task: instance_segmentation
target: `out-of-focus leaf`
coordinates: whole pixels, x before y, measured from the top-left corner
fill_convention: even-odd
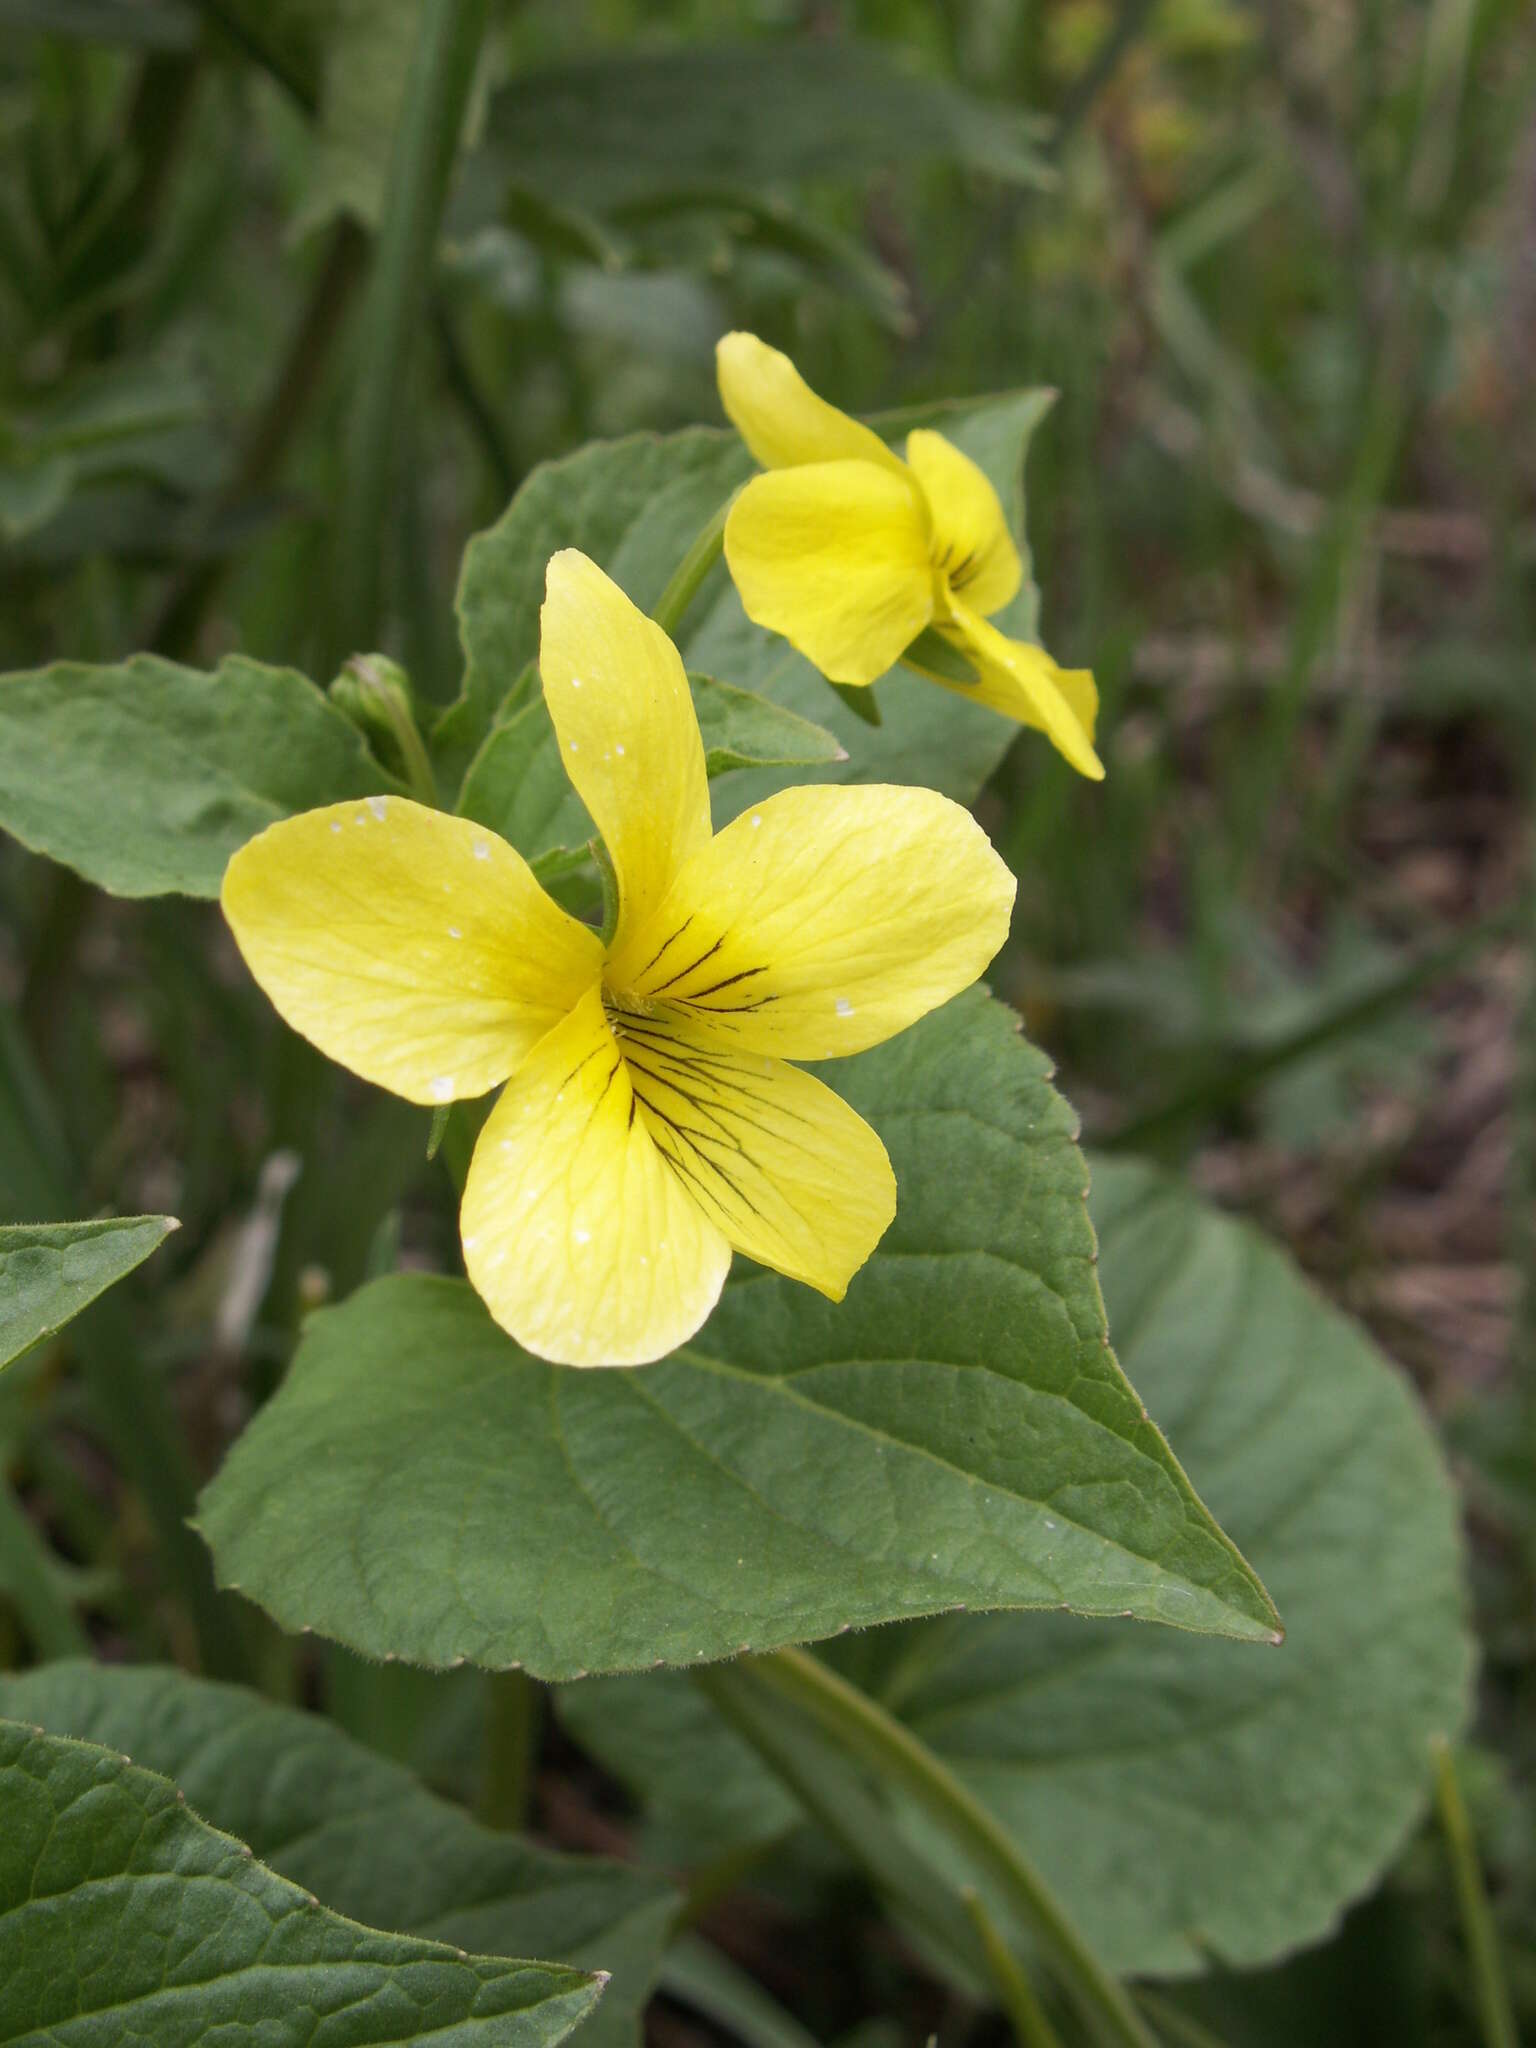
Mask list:
[[[71,1223],[0,1227],[0,1368],[69,1322],[102,1292],[145,1260],[177,1222],[166,1216],[138,1216]]]
[[[553,2048],[594,2005],[600,1988],[591,1978],[558,1966],[475,1956],[438,1942],[376,1932],[322,1908],[310,1894],[254,1860],[249,1848],[198,1819],[173,1784],[117,1753],[6,1720],[0,1731],[0,2036],[14,2048],[152,2041],[159,2048],[197,2048],[258,2037],[266,2048],[308,2048],[319,2037],[339,2048],[379,2048],[429,2036],[440,2048]]]
[[[645,198],[712,185],[735,190],[814,180],[860,179],[896,164],[943,156],[1006,182],[1033,184],[1045,176],[1028,119],[931,77],[901,70],[873,45],[843,40],[803,38],[602,57],[520,74],[499,90],[492,101],[484,145],[507,179],[598,215]]]
[[[494,1325],[466,1283],[411,1274],[380,1280],[310,1321],[287,1379],[236,1445],[199,1509],[220,1573],[289,1627],[311,1626],[363,1652],[441,1666],[462,1659],[556,1678],[713,1658],[954,1606],[1078,1607],[1267,1642],[1276,1622],[1263,1588],[1203,1509],[1114,1360],[1103,1325],[1073,1119],[1007,1011],[972,991],[890,1043],[826,1069],[841,1094],[882,1133],[902,1192],[896,1221],[838,1306],[780,1276],[744,1267],[690,1345],[641,1371],[574,1371],[531,1359]]]
[[[70,664],[0,677],[0,826],[34,850],[72,867],[98,886],[127,897],[171,893],[216,896],[230,855],[252,835],[282,817],[325,803],[400,789],[371,755],[356,728],[303,676],[230,655],[211,675],[143,654],[111,668]]]
[[[16,30],[31,30],[80,39],[164,51],[184,51],[195,47],[201,32],[196,8],[185,0],[0,0],[0,26]]]
[[[203,1819],[244,1841],[277,1872],[352,1920],[478,1951],[512,1949],[612,1975],[598,2010],[579,2029],[581,2048],[620,2048],[636,2039],[638,2021],[678,1899],[664,1881],[604,1858],[560,1855],[508,1833],[493,1833],[423,1788],[407,1770],[352,1741],[327,1719],[264,1702],[246,1691],[163,1669],[114,1669],[67,1661],[0,1684],[0,1714],[131,1753],[137,1762],[173,1780]]]

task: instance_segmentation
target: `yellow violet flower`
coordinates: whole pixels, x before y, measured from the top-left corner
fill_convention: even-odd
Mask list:
[[[549,562],[540,656],[544,693],[568,772],[604,839],[618,882],[618,917],[610,943],[555,905],[511,846],[482,826],[392,796],[330,806],[274,824],[232,857],[222,891],[223,910],[252,973],[290,1025],[352,1071],[419,1104],[447,1103],[505,1085],[473,1152],[460,1215],[466,1270],[494,1317],[530,1352],[570,1365],[634,1365],[658,1358],[692,1336],[717,1300],[733,1248],[838,1300],[895,1215],[895,1182],[881,1140],[837,1094],[787,1061],[855,1053],[885,1040],[974,981],[1006,937],[1015,881],[968,813],[930,790],[815,785],[779,792],[712,834],[703,746],[684,669],[673,643],[589,559],[566,550]]]
[[[1096,780],[1105,773],[1092,744],[1099,698],[1091,672],[1061,670],[1041,647],[1007,638],[988,619],[1017,595],[1023,567],[992,484],[973,461],[937,431],[913,430],[902,462],[874,432],[813,394],[787,357],[747,332],[732,332],[717,344],[718,381],[725,411],[766,473],[748,482],[729,512],[723,540],[727,562],[748,617],[784,637],[835,683],[868,686],[901,659],[939,684],[1045,733],[1076,770]],[[912,643],[931,628],[961,659],[930,666]]]

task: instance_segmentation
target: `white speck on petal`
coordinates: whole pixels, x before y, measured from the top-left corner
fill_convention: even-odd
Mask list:
[[[753,814],[750,821],[752,829],[756,829],[760,828],[762,821],[760,814]]]
[[[463,938],[462,929],[451,925],[447,928],[449,937],[456,940]]]
[[[490,849],[487,841],[477,838],[473,843],[473,858],[483,861],[488,859],[490,855]]]
[[[453,1098],[455,1086],[454,1076],[441,1076],[434,1079],[431,1085],[431,1094],[437,1102],[447,1102]]]
[[[367,822],[367,812],[360,810],[354,814],[354,823],[364,826]]]
[[[840,996],[836,998],[835,1005],[836,1014],[840,1017],[847,1018],[855,1014],[854,1007],[846,997]]]
[[[377,820],[383,821],[387,815],[387,799],[382,796],[373,796],[368,799],[368,808]]]
[[[579,743],[573,738],[569,743],[569,751],[574,753],[579,750]]]
[[[583,1227],[578,1226],[573,1229],[573,1239],[580,1244],[585,1244],[591,1241],[591,1232]]]
[[[462,1240],[463,1247],[466,1252],[474,1250],[479,1241],[478,1236],[473,1234],[466,1234]]]
[[[626,754],[626,749],[622,743],[616,743],[615,749],[616,754],[622,757]]]
[[[648,1255],[641,1254],[639,1262],[643,1266],[649,1266],[649,1260]]]
[[[332,819],[330,828],[332,832],[339,834],[343,828],[340,820]]]
[[[582,680],[578,677],[572,676],[571,681],[571,688],[579,690],[582,686]]]

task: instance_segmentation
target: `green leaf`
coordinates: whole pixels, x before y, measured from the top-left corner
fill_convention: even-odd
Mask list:
[[[199,40],[200,28],[195,9],[184,0],[0,0],[0,25],[13,30],[29,30],[93,41],[169,51],[191,50]]]
[[[605,56],[522,73],[494,95],[483,146],[505,179],[549,194],[594,214],[694,187],[760,188],[777,183],[862,179],[893,166],[940,156],[1009,183],[1039,184],[1044,174],[1029,119],[934,78],[896,68],[882,51],[865,42],[820,38],[746,41],[722,46]]]
[[[584,862],[595,827],[569,780],[542,696],[538,696],[495,726],[472,761],[460,794],[459,812],[500,833],[543,875],[548,876]],[[771,764],[819,765],[847,758],[837,739],[826,730],[755,695],[703,676],[690,677],[710,777],[743,767]]]
[[[271,1705],[242,1690],[165,1669],[109,1669],[76,1660],[0,1682],[0,1714],[131,1753],[137,1762],[173,1780],[200,1816],[247,1844],[277,1872],[352,1920],[476,1951],[506,1948],[613,1975],[597,2011],[579,2030],[582,2048],[618,2048],[632,2042],[678,1899],[661,1880],[607,1859],[556,1854],[511,1834],[492,1832],[423,1788],[405,1768],[362,1747],[320,1716]]]
[[[710,777],[748,766],[818,766],[846,761],[847,753],[835,736],[822,727],[749,692],[706,676],[692,675],[690,679]]]
[[[1464,1724],[1471,1668],[1456,1498],[1435,1440],[1405,1381],[1356,1325],[1315,1295],[1279,1248],[1143,1167],[1096,1162],[1094,1172],[1110,1318],[1133,1370],[1215,1512],[1259,1566],[1288,1623],[1287,1643],[1276,1655],[1242,1658],[1184,1637],[1060,1622],[953,1621],[894,1644],[901,1711],[1023,1840],[1104,1961],[1119,1972],[1161,1974],[1256,1964],[1324,1936],[1395,1855],[1429,1795],[1429,1740]]]
[[[168,1233],[180,1226],[167,1216],[144,1216],[55,1224],[0,1227],[0,1368],[46,1337],[53,1335],[102,1293],[149,1257]]]
[[[651,610],[699,530],[753,470],[750,458],[735,435],[696,428],[663,437],[640,435],[589,447],[533,471],[497,524],[471,541],[463,561],[457,602],[466,666],[463,697],[442,718],[433,739],[444,780],[453,787],[490,731],[501,705],[535,659],[546,562],[559,547],[576,546],[606,569],[642,609]],[[724,817],[790,782],[823,779],[922,783],[969,803],[1017,736],[1015,724],[898,668],[879,686],[882,726],[873,731],[838,699],[826,681],[784,641],[750,624],[722,567],[713,572],[688,614],[678,641],[690,670],[722,678],[828,730],[850,758],[809,775],[767,772],[732,784],[716,801]],[[1050,392],[1030,390],[903,413],[875,422],[892,437],[922,423],[937,426],[980,464],[995,484],[1027,566],[1024,587],[995,623],[1016,637],[1034,636],[1038,598],[1029,576],[1022,471],[1029,440],[1052,401]]]
[[[1152,1619],[1263,1642],[1277,1625],[1262,1587],[1201,1506],[1109,1351],[1071,1114],[1008,1012],[974,991],[889,1044],[826,1071],[887,1142],[901,1191],[897,1221],[840,1306],[773,1274],[743,1266],[693,1344],[643,1371],[570,1371],[525,1357],[460,1281],[394,1275],[311,1319],[285,1385],[238,1442],[199,1510],[220,1573],[289,1627],[311,1626],[373,1656],[514,1665],[549,1678],[722,1656],[955,1606],[1058,1607]]]
[[[164,2048],[197,2048],[259,2038],[264,2048],[369,2048],[429,2037],[441,2048],[552,2048],[594,2004],[599,1987],[566,1968],[469,1955],[436,1942],[373,1932],[318,1906],[310,1894],[256,1862],[247,1847],[196,1818],[172,1783],[113,1752],[5,1720],[0,1734],[0,2036],[13,2048],[94,2048],[133,2039]]]
[[[1101,1275],[1123,1359],[1209,1504],[1262,1573],[1288,1624],[1284,1646],[1260,1657],[1188,1636],[1050,1616],[956,1616],[840,1642],[833,1660],[911,1724],[1018,1837],[1102,1960],[1118,1972],[1157,1975],[1257,1965],[1324,1936],[1393,1859],[1428,1796],[1431,1737],[1463,1726],[1473,1649],[1464,1622],[1456,1499],[1434,1438],[1402,1378],[1356,1325],[1318,1298],[1279,1248],[1144,1167],[1095,1160],[1092,1209],[1101,1232]],[[776,1779],[684,1678],[662,1675],[592,1680],[561,1690],[558,1711],[571,1732],[642,1804],[646,1843],[676,1867],[715,1860],[786,1833],[794,1816]]]
[[[0,677],[0,828],[118,896],[217,895],[228,858],[242,843],[276,820],[313,806],[402,788],[377,764],[352,724],[301,675],[230,655],[209,675],[146,654],[115,666],[94,667],[71,663]]]

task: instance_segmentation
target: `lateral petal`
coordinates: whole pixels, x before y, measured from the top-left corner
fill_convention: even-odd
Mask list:
[[[538,1045],[510,1081],[479,1136],[466,1181],[460,1219],[466,1271],[494,1317],[525,1349],[556,1364],[625,1367],[649,1362],[676,1348],[698,1329],[718,1297],[731,1257],[726,1238],[666,1161],[639,1109],[599,991],[596,987]]]
[[[818,1080],[783,1061],[714,1044],[676,1015],[630,1016],[620,1013],[614,1022],[641,1113],[660,1151],[702,1209],[737,1250],[839,1301],[895,1215],[897,1188],[880,1138],[842,1099]]]
[[[925,788],[820,785],[783,791],[734,820],[682,872],[660,913],[635,949],[641,964],[625,987],[625,1004],[680,1019],[711,1043],[794,1059],[818,1060],[858,1052],[895,1034],[979,977],[1006,937],[1016,882],[972,817],[957,804]]]
[[[600,975],[603,951],[596,935],[567,914],[540,888],[521,856],[490,830],[398,797],[379,796],[311,811],[268,827],[233,855],[223,881],[222,906],[238,946],[256,979],[285,1020],[335,1061],[394,1093],[425,1105],[481,1095],[501,1081]]]
[[[901,472],[902,464],[875,432],[814,394],[788,357],[748,332],[734,331],[721,338],[716,347],[718,381],[723,407],[757,461],[767,469],[848,459],[870,462]]]
[[[784,636],[834,682],[868,685],[892,666],[932,617],[934,580],[923,510],[906,472],[885,470],[865,461],[838,460],[766,473],[748,482],[728,514],[724,542],[726,559],[746,613],[754,622]]]
[[[1090,780],[1103,780],[1105,770],[1092,744],[1099,697],[1091,672],[1062,670],[1038,645],[1011,640],[965,605],[956,601],[942,629],[978,668],[978,682],[973,686],[960,684],[932,671],[932,679],[1019,722],[1044,732],[1072,767]]]
[[[915,429],[906,440],[907,459],[927,498],[933,526],[935,567],[976,612],[986,616],[1010,602],[1022,584],[1022,564],[993,485],[979,466],[939,432]]]
[[[684,667],[673,643],[598,566],[576,550],[561,550],[548,563],[541,619],[540,665],[544,691],[567,772],[602,835],[619,880],[620,912],[613,945],[652,914],[678,870],[710,837],[710,815],[704,751]]]

